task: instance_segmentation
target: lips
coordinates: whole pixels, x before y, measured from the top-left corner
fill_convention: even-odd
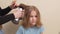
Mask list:
[[[35,20],[32,20],[32,23],[35,23]]]

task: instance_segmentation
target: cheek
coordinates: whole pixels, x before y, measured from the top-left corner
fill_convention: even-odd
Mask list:
[[[30,20],[30,24],[32,22],[32,18],[30,18],[29,22]]]
[[[33,20],[30,16],[29,23],[32,24]]]

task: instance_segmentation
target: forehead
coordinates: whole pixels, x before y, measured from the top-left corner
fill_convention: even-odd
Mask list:
[[[36,11],[32,10],[34,11],[31,11],[31,15],[36,15],[37,14]]]

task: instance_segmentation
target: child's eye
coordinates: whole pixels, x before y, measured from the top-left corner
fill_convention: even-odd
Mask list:
[[[35,17],[37,17],[36,15]]]
[[[29,16],[32,17],[34,16]]]

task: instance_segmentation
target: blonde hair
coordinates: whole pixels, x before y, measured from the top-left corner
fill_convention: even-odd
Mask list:
[[[29,20],[31,12],[32,11],[34,10],[37,14],[37,22],[35,26],[38,27],[40,27],[42,25],[41,20],[40,13],[38,9],[34,6],[28,6],[27,8],[26,6],[24,17],[22,25],[24,28],[28,28],[32,26],[29,24]]]

